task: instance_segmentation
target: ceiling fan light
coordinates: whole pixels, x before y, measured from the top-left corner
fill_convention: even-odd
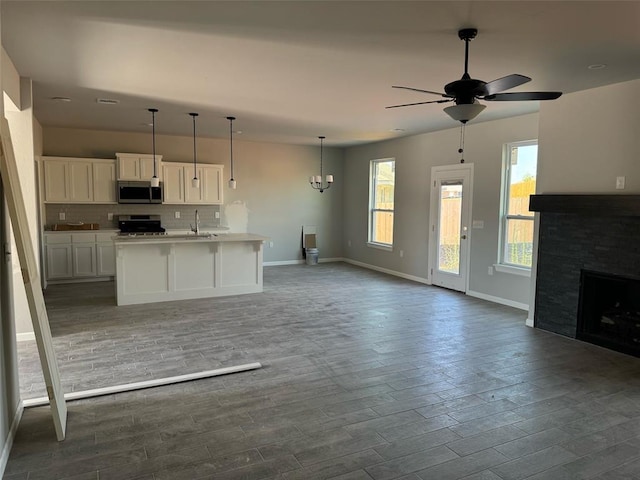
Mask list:
[[[444,112],[448,114],[451,118],[457,121],[464,123],[477,117],[486,107],[486,106],[479,103],[474,103],[472,104],[463,104],[455,105],[444,108]]]

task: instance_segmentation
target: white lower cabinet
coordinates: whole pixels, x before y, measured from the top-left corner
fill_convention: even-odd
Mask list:
[[[115,249],[113,243],[100,242],[96,244],[97,273],[97,276],[115,276],[116,271],[115,254]]]
[[[96,247],[95,243],[89,244],[82,243],[84,244],[72,244],[73,260],[73,277],[93,277],[97,275],[96,260]]]
[[[61,280],[94,279],[98,277],[110,277],[115,275],[115,251],[112,239],[114,232],[93,233],[80,232],[76,233],[45,233],[44,237],[46,246],[46,280]]]
[[[72,277],[72,248],[70,244],[53,244],[46,246],[47,262],[47,279],[52,280]]]

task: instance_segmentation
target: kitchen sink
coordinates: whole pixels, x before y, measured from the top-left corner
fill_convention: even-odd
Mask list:
[[[209,239],[213,237],[216,237],[217,235],[213,233],[199,233],[197,234],[191,233],[189,234],[169,234],[165,236],[166,238],[185,239],[191,239],[195,240],[200,239]]]

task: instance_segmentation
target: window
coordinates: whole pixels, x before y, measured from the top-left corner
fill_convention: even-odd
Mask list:
[[[383,159],[381,160],[372,160],[370,166],[370,196],[369,219],[369,243],[372,244],[385,247],[391,247],[393,242],[394,198],[395,174],[395,159]]]
[[[530,269],[532,265],[534,215],[529,209],[529,197],[536,192],[537,157],[538,147],[537,141],[530,141],[507,144],[505,149],[504,174],[502,194],[501,237],[500,255],[499,264],[522,269]]]

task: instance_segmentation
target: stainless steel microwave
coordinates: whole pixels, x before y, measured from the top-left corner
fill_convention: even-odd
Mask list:
[[[118,181],[117,187],[118,195],[118,203],[125,204],[141,204],[162,203],[163,196],[162,189],[162,183],[157,187],[152,187],[149,181]]]

